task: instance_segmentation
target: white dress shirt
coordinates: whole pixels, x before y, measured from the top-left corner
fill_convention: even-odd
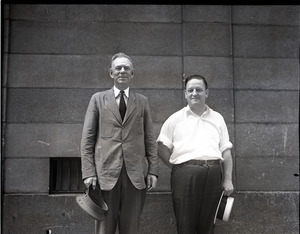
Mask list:
[[[179,164],[191,160],[210,160],[219,159],[223,161],[222,154],[226,149],[232,148],[232,144],[229,140],[229,136],[226,124],[221,114],[211,109],[206,104],[206,111],[200,116],[197,115],[190,110],[189,105],[171,115],[165,122],[162,127],[157,142],[161,142],[170,149],[173,150],[169,160],[173,164]]]
[[[116,100],[116,101],[119,107],[120,101],[120,90],[114,86],[113,89],[114,87],[114,93]],[[129,86],[128,88],[124,90],[124,99],[127,106],[127,102],[129,97]]]

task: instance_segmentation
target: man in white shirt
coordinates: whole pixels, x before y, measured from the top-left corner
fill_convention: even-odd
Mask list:
[[[171,183],[172,197],[177,226],[177,230],[179,234],[210,234],[214,233],[214,219],[219,199],[223,190],[225,195],[229,196],[234,190],[232,179],[232,159],[231,152],[232,144],[229,140],[228,130],[222,115],[208,107],[206,100],[208,96],[208,88],[206,79],[199,75],[191,75],[185,79],[185,98],[187,99],[188,105],[170,116],[165,122],[162,127],[158,139],[158,155],[166,165],[172,169],[171,176]]]

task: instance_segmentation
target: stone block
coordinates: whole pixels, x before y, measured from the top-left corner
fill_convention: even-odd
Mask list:
[[[250,234],[279,234],[284,233],[295,234],[299,232],[299,216],[298,212],[299,204],[299,194],[295,193],[289,193],[273,192],[275,193],[248,192],[242,193],[238,192],[233,195],[235,199],[229,221],[225,222],[217,219],[215,233],[226,233],[231,234],[235,233]]]
[[[157,187],[152,191],[157,192],[171,192],[171,186],[170,182],[171,178],[171,169],[169,168],[159,159],[159,175],[157,183]],[[236,183],[235,172],[235,167],[233,170],[233,181],[234,187]],[[235,160],[234,157],[233,160]]]
[[[7,193],[48,193],[49,189],[49,173],[50,175],[49,168],[50,168],[49,163],[49,159],[40,159],[36,158],[26,159],[21,159],[6,159],[4,162],[4,169],[5,167],[4,176],[4,192]]]
[[[6,53],[2,53],[1,62],[2,62],[1,77],[1,86],[2,88],[6,88],[7,87],[8,73],[8,63],[9,65],[8,58],[10,56]]]
[[[1,88],[1,118],[2,122],[6,122],[6,116],[7,100],[7,88]]]
[[[222,115],[224,119],[227,124],[232,123],[234,119],[234,115],[233,96],[233,91],[229,89],[210,89],[208,98],[207,103],[209,107],[218,112]]]
[[[111,56],[63,55],[15,55],[11,54],[9,57],[9,87],[42,87],[83,88],[94,88],[96,87],[110,89],[113,85],[113,81],[109,74]],[[172,88],[182,88],[182,62],[180,57],[169,57],[135,56],[131,56],[134,64],[135,72],[135,76],[131,83],[131,88],[161,88],[165,87]]]
[[[4,202],[5,206],[4,228],[3,233],[17,233],[21,230],[25,233],[37,234],[44,233],[48,230],[58,234],[71,234],[94,233],[94,220],[77,205],[74,195],[62,196],[47,196],[27,195],[17,196],[5,196]],[[149,234],[156,233],[175,233],[175,220],[173,211],[171,198],[169,194],[148,194],[146,198],[146,202],[141,219],[141,233]]]
[[[4,234],[17,233],[21,230],[24,233],[36,234],[45,233],[48,229],[57,234],[71,234],[94,233],[94,221],[75,203],[75,195],[59,196],[35,195],[5,195],[3,201],[3,215],[2,230]],[[215,232],[224,234],[241,233],[245,234],[262,233],[266,234],[283,233],[295,234],[299,232],[299,221],[298,217],[299,197],[297,193],[288,192],[284,193],[273,192],[273,193],[238,192],[233,195],[235,199],[229,222],[225,222],[217,219],[216,224]],[[145,206],[142,213],[140,229],[140,233],[151,234],[155,233],[162,234],[176,233],[176,222],[172,205],[171,193],[147,193]]]
[[[234,61],[234,80],[235,88],[240,89],[261,89],[280,90],[298,90],[299,76],[299,63],[298,59],[279,59],[257,58],[235,58]]]
[[[158,90],[143,90],[141,93],[145,94],[149,99],[149,103],[153,118],[153,122],[163,122],[172,114],[179,110],[183,107],[187,105],[187,102],[184,96],[184,90],[166,90],[160,89]],[[209,93],[209,97],[207,103],[212,109],[220,113],[225,119],[226,123],[231,123],[233,120],[233,97],[232,90],[223,89],[221,90],[215,89],[211,89]]]
[[[231,150],[233,158],[235,154],[236,141],[235,138],[236,138],[235,135],[235,125],[232,123],[226,123],[229,135],[229,139],[230,141],[233,145],[232,149]]]
[[[277,26],[241,25],[233,25],[233,51],[234,57],[240,57],[244,58],[246,57],[263,58],[267,57],[272,58],[299,58],[298,44],[299,46],[299,27],[295,26]]]
[[[51,54],[79,54],[84,55],[88,54],[93,55],[101,54],[102,55],[113,54],[122,51],[130,55],[180,55],[182,50],[181,35],[181,24],[130,23],[122,22],[117,23],[113,22],[59,22],[37,21],[11,21],[11,30],[10,53],[28,53]]]
[[[194,74],[198,74],[204,76],[207,80],[209,88],[213,88],[226,89],[233,87],[233,79],[232,62],[232,58],[216,57],[204,57],[188,56],[184,56],[184,73],[185,77]]]
[[[157,187],[152,191],[157,192],[170,192],[171,190],[170,180],[171,176],[170,177],[171,171],[171,169],[166,166],[161,160],[160,158],[158,159],[159,165],[159,175],[157,183]]]
[[[12,123],[83,123],[84,118],[91,95],[102,90],[90,89],[9,89],[8,96],[7,122]],[[164,122],[169,115],[182,108],[183,91],[179,90],[163,90],[159,89],[155,90],[136,90],[136,91],[148,97],[150,109],[152,116],[153,122]]]
[[[230,24],[212,23],[198,23],[190,22],[184,24],[183,42],[184,44],[184,55],[187,56],[191,55],[200,56],[228,57],[232,55],[231,46],[231,33]]]
[[[9,67],[8,71],[9,77],[8,87],[24,87],[55,88],[57,87],[62,88],[93,88],[97,87],[102,88],[109,88],[113,86],[113,81],[109,75],[110,61],[112,57],[104,56],[97,56],[93,55],[89,56],[83,55],[39,55],[9,54]]]
[[[38,195],[6,195],[4,198],[5,215],[3,217],[3,223],[6,223],[3,227],[3,233],[9,234],[12,233],[23,233],[38,234],[45,233],[49,230],[56,234],[73,234],[94,233],[94,220],[81,209],[77,204],[75,199],[75,195],[58,196]]]
[[[235,139],[234,131],[235,125],[231,123],[226,123],[228,129],[230,140],[233,144],[234,145],[235,145],[235,141],[234,137]],[[156,138],[158,137],[162,126],[164,122],[159,122],[161,123],[154,123],[154,130]]]
[[[170,178],[171,169],[169,169],[159,158],[159,175],[157,187],[154,191],[164,192],[169,191],[171,191],[170,182]],[[235,145],[234,136],[234,125],[232,124],[228,124],[227,126],[230,138],[230,140],[233,144],[234,147],[231,150],[233,161],[235,160],[234,156],[235,154],[234,149]],[[161,129],[162,124],[156,124],[155,127],[157,134],[157,138],[159,134]],[[235,180],[234,176],[235,174],[233,171],[233,179],[235,185]]]
[[[153,233],[161,234],[165,234],[176,233],[176,222],[174,213],[173,208],[171,194],[169,193],[149,193],[146,198],[146,202],[142,213],[140,227],[140,233],[147,234],[155,234]]]
[[[156,140],[159,135],[163,122],[158,122],[160,123],[153,123],[154,127],[154,129]]]
[[[273,156],[271,157],[284,156],[288,157],[292,156],[297,157],[299,154],[299,129],[297,124],[250,124],[235,124],[236,144],[236,155],[239,157],[256,157]]]
[[[2,53],[9,53],[9,45],[10,41],[9,39],[10,23],[8,19],[3,19],[2,22],[2,35],[1,39],[2,43],[2,49],[1,47]],[[4,11],[6,11],[5,9]]]
[[[182,72],[182,58],[175,56],[131,56],[134,65],[135,73],[134,77],[131,82],[130,87],[135,88],[159,89],[157,88],[165,89],[182,89],[182,79],[183,81]]]
[[[80,157],[80,144],[82,129],[82,124],[7,124],[5,134],[6,136],[4,142],[4,156],[7,158],[15,157],[19,158],[48,157]]]
[[[240,90],[235,92],[235,117],[237,122],[249,122],[272,123],[276,122],[285,123],[293,123],[298,122],[298,111],[295,107],[299,106],[299,95],[298,91],[249,91],[242,91]]]
[[[17,20],[31,20],[54,21],[100,21],[111,22],[115,21],[132,22],[160,22],[164,23],[169,22],[181,22],[181,5],[149,5],[117,4],[119,5],[110,4],[106,5],[102,4],[85,4],[87,5],[79,4],[66,5],[58,4],[11,4],[11,18]]]
[[[234,24],[255,24],[260,25],[258,24],[271,25],[299,25],[299,6],[295,5],[264,5],[266,6],[260,5],[250,5],[246,6],[240,5],[233,5],[232,8],[232,20]]]
[[[66,123],[83,122],[87,107],[92,94],[100,90],[88,89],[8,89],[7,110],[7,121],[15,123],[50,123]]]
[[[299,175],[297,176],[294,174],[299,174],[299,157],[274,156],[258,157],[246,157],[238,157],[235,159],[236,163],[236,190],[241,191],[299,191]]]
[[[3,19],[8,19],[10,16],[10,4],[2,4],[2,7],[3,11],[1,12]]]
[[[231,21],[231,6],[221,5],[184,5],[183,8],[183,20],[187,22],[206,22],[219,23],[221,22],[226,23],[230,23]]]
[[[182,108],[183,91],[174,89],[170,90],[166,89],[158,89],[154,90],[135,90],[138,92],[144,95],[148,98],[150,109],[152,115],[152,119],[154,123],[161,123],[165,121],[170,115],[179,110]]]

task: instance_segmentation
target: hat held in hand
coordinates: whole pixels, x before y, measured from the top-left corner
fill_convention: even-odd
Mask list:
[[[80,207],[92,217],[97,220],[103,220],[104,218],[105,213],[108,209],[108,207],[104,200],[103,200],[100,188],[97,185],[95,189],[93,189],[92,184],[87,190],[85,194],[78,195],[76,198],[76,201]]]
[[[215,216],[214,223],[216,222],[216,218],[217,218],[224,221],[228,221],[230,216],[234,200],[234,198],[229,196],[224,196],[224,191],[223,191],[220,198],[218,206],[216,212]]]

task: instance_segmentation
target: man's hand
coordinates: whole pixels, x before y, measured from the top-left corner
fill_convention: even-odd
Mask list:
[[[84,182],[85,185],[88,189],[92,183],[93,189],[95,189],[97,181],[97,177],[89,177],[85,179]]]
[[[233,191],[234,189],[232,181],[232,170],[233,166],[232,157],[230,149],[226,149],[222,154],[222,155],[224,159],[223,165],[223,169],[224,173],[223,172],[224,179],[223,183],[224,193],[225,196],[229,196]]]
[[[149,191],[155,188],[157,183],[157,177],[154,175],[148,174],[147,177],[147,191]]]
[[[224,194],[225,196],[229,196],[234,190],[234,187],[231,180],[224,180],[223,186],[224,190]]]

